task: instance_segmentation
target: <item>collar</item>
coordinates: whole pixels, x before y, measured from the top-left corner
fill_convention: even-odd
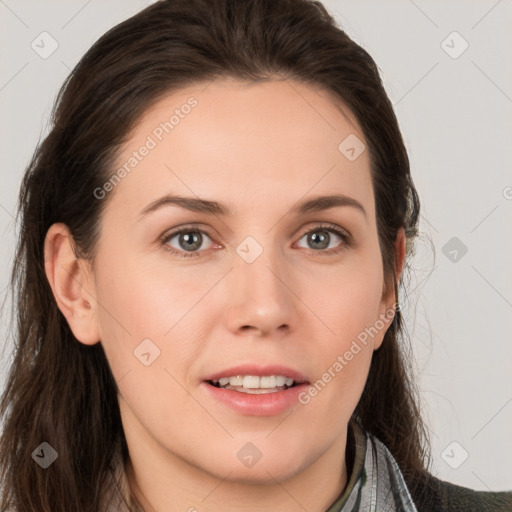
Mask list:
[[[353,460],[347,460],[347,466],[352,466],[350,478],[345,489],[336,501],[330,506],[326,512],[349,512],[353,511],[368,512],[391,512],[395,511],[406,512],[418,512],[411,497],[401,472],[395,460],[385,445],[374,436],[363,429],[357,421],[351,420],[349,424],[347,439],[347,459],[353,454]]]

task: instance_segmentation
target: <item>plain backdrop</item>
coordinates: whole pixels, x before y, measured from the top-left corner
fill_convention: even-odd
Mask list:
[[[416,372],[432,443],[433,473],[445,480],[479,490],[512,490],[512,236],[512,1],[479,0],[439,1],[426,0],[364,1],[331,0],[323,2],[350,36],[371,53],[381,71],[382,79],[395,108],[411,160],[413,178],[421,198],[421,235],[412,264],[409,296],[403,298],[403,307],[416,361]],[[56,94],[69,72],[101,34],[152,2],[140,0],[78,0],[56,1],[0,0],[0,143],[1,147],[0,186],[0,290],[4,298],[16,239],[14,216],[20,180],[36,145],[48,132],[49,116]],[[13,352],[5,314],[2,320],[1,390]]]

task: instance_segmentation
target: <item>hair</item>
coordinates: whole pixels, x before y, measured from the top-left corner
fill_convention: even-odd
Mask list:
[[[46,234],[52,223],[65,222],[71,233],[77,257],[93,261],[101,216],[108,199],[96,200],[92,193],[111,177],[116,156],[143,114],[162,97],[185,86],[225,77],[255,83],[271,80],[293,80],[323,90],[353,113],[363,132],[369,153],[385,288],[393,287],[397,303],[399,288],[407,292],[403,273],[396,283],[397,256],[394,243],[399,229],[405,228],[407,240],[406,271],[416,238],[420,204],[410,173],[409,160],[393,108],[383,86],[376,63],[366,51],[347,36],[320,2],[305,0],[160,0],[106,32],[84,55],[61,87],[53,108],[51,132],[39,143],[25,172],[20,191],[17,215],[21,226],[10,283],[16,319],[13,356],[0,406],[0,414],[5,423],[0,445],[2,495],[1,510],[52,512],[75,510],[88,511],[106,510],[105,498],[114,486],[121,489],[126,504],[134,511],[140,504],[127,486],[125,469],[129,456],[117,401],[117,386],[100,342],[90,347],[77,341],[58,307],[45,273],[43,247]],[[379,349],[374,352],[365,387],[352,418],[385,444],[397,462],[412,496],[419,500],[421,478],[428,474],[430,451],[428,435],[420,411],[418,391],[413,377],[402,315],[399,307]],[[58,459],[45,470],[34,463],[33,455],[43,441],[48,443],[58,452]]]

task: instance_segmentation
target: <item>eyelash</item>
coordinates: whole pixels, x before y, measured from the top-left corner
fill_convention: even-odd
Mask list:
[[[308,234],[323,230],[335,233],[335,234],[341,238],[343,242],[341,246],[337,248],[324,250],[317,250],[311,249],[311,251],[328,255],[338,254],[342,251],[351,247],[352,245],[352,239],[350,235],[336,226],[329,224],[321,224],[305,232],[300,236],[299,240]],[[181,257],[193,257],[200,256],[202,251],[187,252],[176,250],[167,245],[172,238],[183,233],[198,232],[206,235],[213,240],[213,238],[207,230],[201,229],[198,226],[190,225],[168,234],[162,236],[159,241],[164,250]]]

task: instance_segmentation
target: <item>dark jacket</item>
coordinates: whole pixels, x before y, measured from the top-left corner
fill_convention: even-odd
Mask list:
[[[477,491],[441,480],[431,475],[423,479],[423,485],[419,486],[418,491],[412,495],[414,502],[419,512],[440,512],[444,511],[457,512],[512,512],[512,491],[497,492],[485,491]]]

